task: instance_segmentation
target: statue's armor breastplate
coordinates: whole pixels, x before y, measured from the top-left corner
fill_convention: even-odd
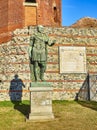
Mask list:
[[[45,40],[44,42],[43,37],[37,37],[39,36],[35,37],[35,40],[33,45],[32,54],[32,61],[46,61],[47,57],[46,46]]]
[[[43,41],[38,40],[40,39],[35,39],[35,42],[33,47],[39,50],[40,51],[42,51],[42,49],[45,49],[45,43],[43,43]]]

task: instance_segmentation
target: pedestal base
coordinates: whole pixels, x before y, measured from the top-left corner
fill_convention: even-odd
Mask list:
[[[54,115],[50,113],[40,113],[42,114],[38,113],[36,114],[30,114],[29,116],[29,120],[36,122],[47,121],[54,119]]]
[[[31,104],[30,105],[30,109],[29,120],[34,121],[42,121],[54,119],[54,116],[52,110],[52,95],[53,89],[50,85],[49,83],[49,86],[47,82],[37,82],[39,83],[35,82],[37,83],[33,82],[35,83],[31,83],[30,92],[30,100]],[[37,87],[39,86],[44,86],[42,87]]]

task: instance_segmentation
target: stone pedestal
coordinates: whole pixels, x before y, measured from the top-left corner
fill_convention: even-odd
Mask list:
[[[34,121],[42,121],[54,119],[54,116],[52,110],[52,94],[53,88],[50,86],[52,85],[46,82],[33,82],[31,83],[30,92],[30,102],[31,100],[30,109],[29,120]]]

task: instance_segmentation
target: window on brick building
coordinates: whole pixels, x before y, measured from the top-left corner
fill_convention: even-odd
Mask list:
[[[25,2],[36,3],[36,0],[25,0]]]

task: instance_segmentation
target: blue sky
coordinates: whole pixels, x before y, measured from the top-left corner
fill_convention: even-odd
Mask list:
[[[88,17],[97,18],[97,0],[62,0],[62,25],[65,26],[69,26],[76,22],[78,20],[84,17]]]

